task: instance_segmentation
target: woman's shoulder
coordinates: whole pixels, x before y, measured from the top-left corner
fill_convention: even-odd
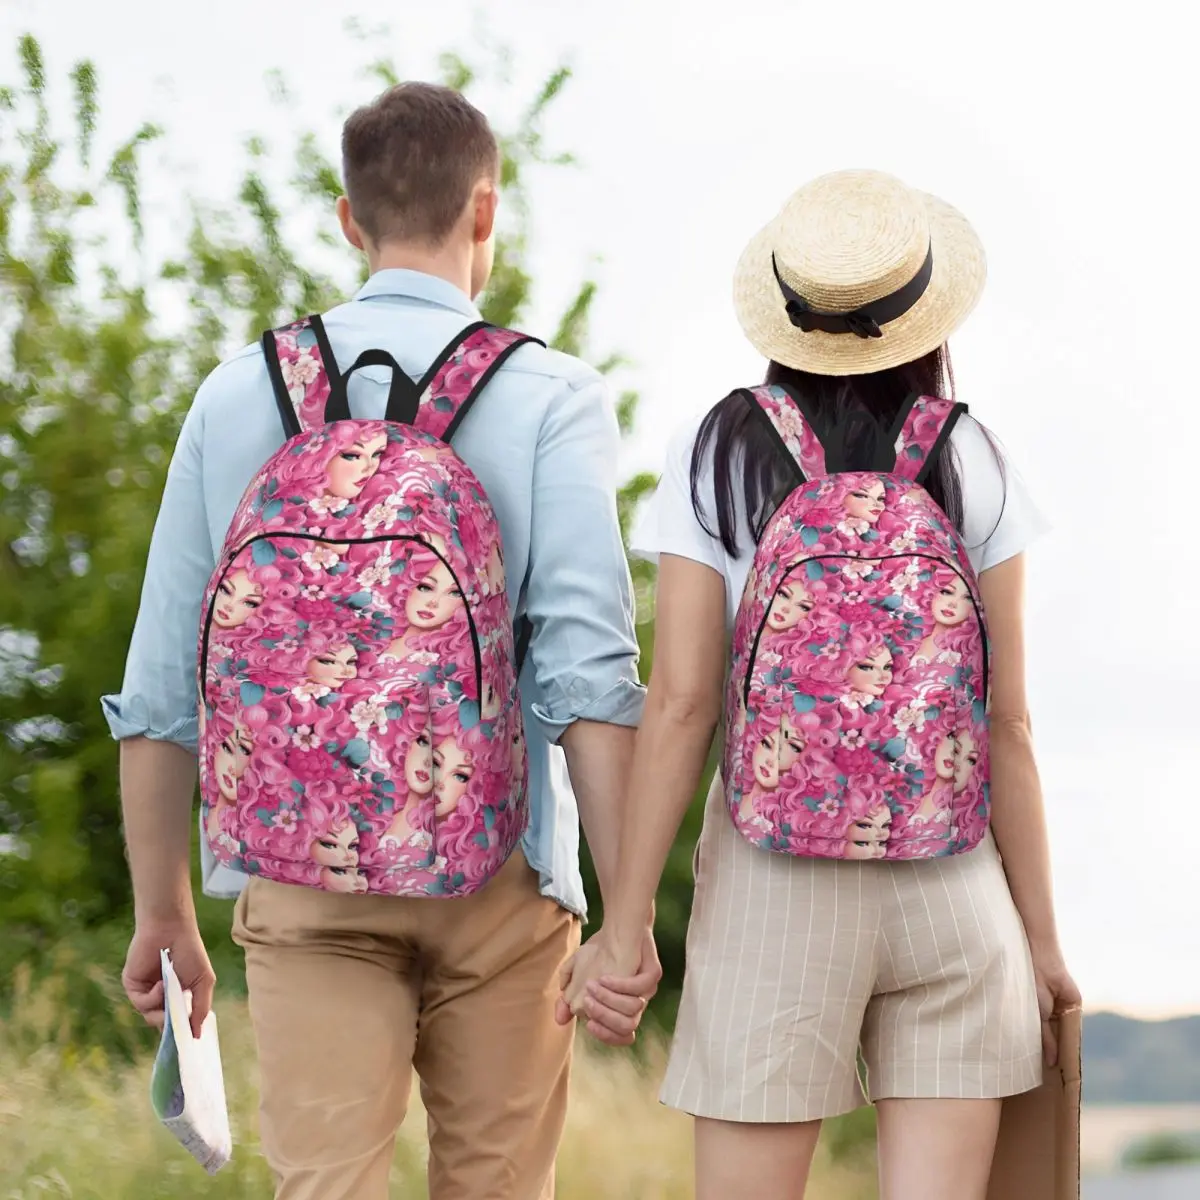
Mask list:
[[[963,509],[963,536],[978,571],[985,570],[1023,551],[1049,528],[1049,524],[1034,499],[1023,477],[998,437],[971,414],[964,414],[954,426],[950,439],[961,484]]]

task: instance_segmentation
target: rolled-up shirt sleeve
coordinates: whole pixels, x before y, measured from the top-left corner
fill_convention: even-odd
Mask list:
[[[530,706],[546,737],[556,743],[566,728],[579,719],[629,726],[639,724],[645,695],[637,674],[638,654],[630,573],[621,536],[616,505],[617,471],[620,436],[614,407],[605,382],[597,375],[575,388],[567,386],[549,403],[539,436],[533,475],[530,549],[525,608],[533,626],[529,652],[539,693]]]
[[[151,540],[140,603],[120,693],[102,696],[101,703],[114,739],[141,737],[170,741],[195,752],[198,736],[197,703],[197,646],[201,603],[215,560],[206,516],[201,465],[203,387],[182,426],[169,469],[162,501]]]

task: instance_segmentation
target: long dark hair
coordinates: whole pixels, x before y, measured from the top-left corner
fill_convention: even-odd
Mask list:
[[[779,450],[741,392],[734,392],[713,407],[701,424],[691,458],[691,498],[697,519],[711,536],[718,537],[729,555],[738,556],[737,519],[738,488],[756,544],[771,516],[795,482]],[[788,386],[805,401],[824,442],[836,434],[846,463],[874,461],[905,400],[913,394],[954,398],[954,375],[948,349],[945,345],[912,362],[873,373],[838,377],[817,375],[770,362],[764,382]],[[963,526],[962,483],[956,454],[949,442],[923,485],[961,534]],[[710,445],[712,450],[717,529],[712,528],[700,496],[699,484]],[[993,441],[992,448],[1002,472],[1003,463]]]

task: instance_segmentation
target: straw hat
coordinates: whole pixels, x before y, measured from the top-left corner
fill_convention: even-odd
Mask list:
[[[753,239],[738,263],[733,287],[737,318],[750,341],[762,354],[786,366],[822,375],[853,375],[885,369],[920,357],[943,344],[974,307],[982,291],[986,273],[984,252],[976,233],[960,213],[937,198],[915,191],[891,175],[856,169],[825,175],[805,185],[789,199],[778,216]]]

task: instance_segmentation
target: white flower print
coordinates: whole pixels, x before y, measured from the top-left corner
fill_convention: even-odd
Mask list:
[[[210,647],[210,652],[214,657],[221,658],[228,658],[232,656],[233,650],[231,646],[220,644],[215,644]]]
[[[857,591],[851,591],[846,593],[844,599],[847,604],[856,604],[862,602],[863,598],[861,593]]]
[[[363,700],[354,705],[350,713],[350,718],[360,733],[366,734],[373,728],[378,728],[381,733],[387,733],[387,716],[381,697],[373,697],[368,700]]]
[[[371,565],[363,569],[357,576],[357,581],[363,589],[374,589],[383,585],[389,580],[390,576],[391,559],[389,550],[385,550]]]
[[[433,665],[439,661],[439,656],[434,652],[422,650],[416,650],[407,655],[407,661],[422,666]]]
[[[314,750],[321,744],[319,738],[310,725],[300,725],[295,730],[292,740],[294,745],[303,750]]]
[[[936,658],[936,662],[951,666],[957,666],[961,661],[961,652],[951,650],[947,650],[939,653]]]
[[[311,550],[304,553],[301,560],[312,570],[327,570],[340,562],[340,556],[332,546],[321,544],[315,544]]]
[[[825,797],[818,806],[817,813],[824,816],[836,816],[840,810],[837,801],[830,797]]]
[[[896,711],[893,718],[897,731],[902,734],[906,734],[910,730],[921,731],[926,719],[925,710],[911,705],[905,705]]]
[[[861,535],[866,533],[871,527],[869,522],[864,519],[851,517],[847,517],[837,524],[838,531],[849,536]]]
[[[303,397],[303,390],[319,376],[320,366],[307,351],[302,351],[296,359],[280,362],[281,370],[285,383],[290,391],[294,388],[300,388]]]
[[[856,749],[864,744],[864,736],[862,732],[858,730],[849,730],[842,733],[840,740],[843,745],[848,749]]]
[[[894,594],[898,594],[916,588],[919,583],[920,565],[911,561],[903,570],[892,578],[890,586]]]
[[[335,515],[340,512],[350,504],[350,499],[338,496],[322,495],[310,499],[308,503],[309,509],[319,515]]]
[[[909,532],[905,532],[892,540],[889,544],[891,550],[900,553],[909,552],[917,549],[917,542],[915,537]]]
[[[876,566],[875,560],[864,560],[860,559],[845,564],[842,568],[842,573],[850,579],[864,579],[874,571]]]
[[[773,651],[766,651],[758,655],[758,662],[763,666],[769,668],[779,665],[782,661],[781,656]]]
[[[296,810],[289,808],[283,808],[273,815],[272,825],[289,833],[294,832],[298,827],[299,822]]]
[[[781,403],[778,408],[778,423],[782,437],[788,443],[788,447],[798,458],[800,449],[803,430],[803,425],[800,415],[790,403]]]
[[[323,587],[315,585],[305,585],[301,587],[300,592],[302,597],[309,600],[320,600],[326,598],[326,593]]]
[[[840,652],[840,648],[836,642],[828,642],[819,648],[817,655],[824,658],[833,659],[837,658]]]
[[[854,710],[862,709],[867,707],[877,698],[869,693],[864,693],[851,690],[845,694],[840,698],[843,705],[848,708]]]
[[[330,694],[331,689],[327,686],[311,681],[307,681],[293,687],[292,694],[299,700],[317,700]]]
[[[376,532],[380,528],[389,528],[396,522],[399,503],[399,497],[391,496],[371,507],[363,518],[364,529],[372,533]]]

